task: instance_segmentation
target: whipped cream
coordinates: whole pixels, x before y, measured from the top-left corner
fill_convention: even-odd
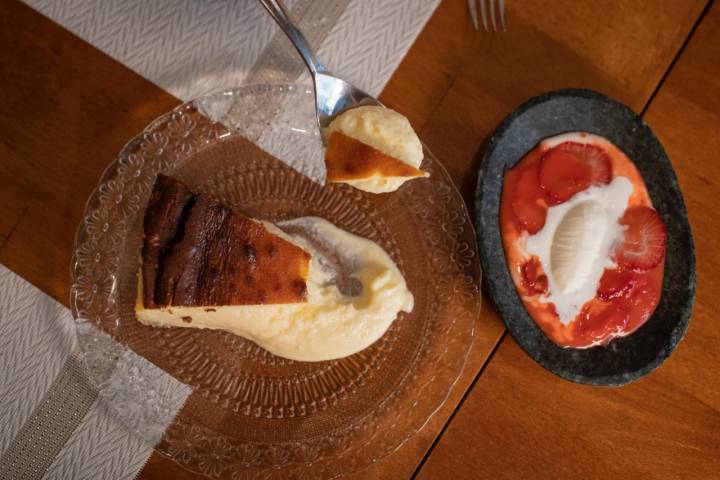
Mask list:
[[[548,208],[545,225],[542,229],[533,235],[523,235],[518,240],[518,246],[527,258],[535,254],[539,259],[548,278],[548,293],[539,297],[540,303],[553,303],[562,324],[567,325],[573,321],[585,303],[595,297],[604,269],[617,266],[611,257],[613,247],[622,239],[625,228],[619,223],[634,189],[631,181],[623,176],[617,176],[609,184],[592,186],[578,193],[563,203]],[[551,140],[561,143],[567,140],[577,141],[576,137],[565,139],[560,136]]]

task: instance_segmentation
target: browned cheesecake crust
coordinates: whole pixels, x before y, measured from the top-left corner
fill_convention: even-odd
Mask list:
[[[157,178],[144,218],[144,236],[142,252],[142,273],[143,301],[145,309],[163,306],[210,306],[296,303],[305,301],[307,294],[306,285],[310,256],[305,250],[272,233],[262,224],[230,209],[209,194],[195,194],[181,182],[160,174]]]
[[[338,131],[334,131],[330,136],[327,145],[325,159],[327,174],[327,179],[331,182],[338,182],[368,178],[373,176],[394,177],[418,177],[425,176],[424,172],[393,157],[389,156],[370,146],[356,139],[346,135]]]

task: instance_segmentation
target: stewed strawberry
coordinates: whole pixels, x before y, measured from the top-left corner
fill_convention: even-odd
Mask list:
[[[666,230],[650,199],[641,176],[630,159],[608,140],[586,132],[572,132],[544,140],[506,173],[500,208],[500,224],[507,261],[520,297],[531,316],[547,337],[560,347],[585,348],[601,345],[634,332],[650,318],[658,304],[663,284],[663,262],[666,246]],[[584,198],[572,198],[584,191]],[[552,232],[548,228],[548,219],[552,220]],[[615,266],[607,269],[603,266],[614,262]],[[567,202],[574,203],[553,209]],[[608,241],[615,244],[608,250]]]
[[[539,186],[537,181],[538,167],[536,166],[522,170],[519,175],[515,187],[515,194],[511,206],[513,212],[518,220],[521,229],[527,230],[531,234],[537,233],[544,226],[547,212],[547,207],[546,194]]]
[[[539,179],[540,186],[553,197],[562,202],[567,200],[577,193],[584,190],[592,185],[609,183],[612,178],[612,163],[607,153],[599,147],[593,145],[567,141],[547,151],[542,158]]]
[[[602,344],[606,344],[611,340],[617,336],[621,336],[626,329],[631,320],[631,311],[627,304],[620,302],[608,304],[592,303],[585,306],[581,311],[577,319],[576,333],[577,337]]]
[[[666,229],[658,213],[652,208],[645,206],[636,206],[626,210],[619,223],[627,227],[622,243],[616,248],[615,253],[618,264],[623,267],[637,271],[646,271],[658,265],[664,259],[666,244]]]
[[[620,268],[614,269],[606,269],[601,277],[597,293],[597,297],[604,301],[611,301],[612,299],[627,295],[631,293],[637,282],[637,274],[631,270]]]
[[[548,281],[547,277],[543,272],[542,267],[538,258],[534,256],[532,258],[522,265],[521,270],[523,281],[523,285],[526,287],[530,294],[542,294],[547,292],[548,286]]]

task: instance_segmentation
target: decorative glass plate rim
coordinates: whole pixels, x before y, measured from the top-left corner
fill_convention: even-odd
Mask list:
[[[109,182],[116,178],[122,160],[127,158],[142,147],[143,140],[148,138],[177,118],[187,114],[187,112],[196,109],[199,100],[206,99],[216,95],[231,96],[255,90],[280,89],[286,88],[286,92],[298,91],[307,94],[313,91],[302,85],[278,85],[258,84],[226,89],[183,103],[152,121],[122,148],[117,156],[106,168],[101,175],[97,185],[87,200],[81,222],[75,234],[75,251],[70,273],[71,288],[71,309],[74,317],[78,323],[93,321],[86,319],[75,289],[79,276],[77,263],[79,246],[88,234],[88,219],[100,201],[100,192]],[[448,188],[448,198],[457,205],[464,221],[462,228],[464,234],[469,234],[473,240],[469,245],[471,256],[477,272],[477,278],[471,279],[470,285],[477,288],[472,303],[472,311],[468,311],[469,327],[464,351],[450,382],[438,402],[425,410],[422,416],[422,420],[399,436],[397,442],[379,455],[365,461],[355,469],[341,471],[329,476],[334,477],[359,471],[377,462],[401,448],[408,440],[425,427],[430,420],[445,404],[464,371],[474,340],[474,325],[481,308],[481,300],[479,288],[482,273],[479,263],[475,231],[466,204],[443,166],[423,144],[427,156]],[[211,128],[210,136],[202,141],[203,145],[219,140],[219,136],[228,136],[219,130],[213,132]],[[170,453],[161,449],[156,445],[156,451],[177,461]],[[320,476],[327,477],[325,470]],[[414,372],[408,371],[408,377]]]

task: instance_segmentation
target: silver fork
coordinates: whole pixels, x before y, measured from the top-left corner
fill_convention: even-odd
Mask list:
[[[313,80],[315,93],[317,122],[321,132],[340,113],[350,108],[365,105],[382,105],[377,99],[346,81],[331,74],[317,56],[302,33],[292,21],[288,12],[281,0],[259,0],[284,33],[286,34],[301,56],[309,70]],[[325,137],[321,136],[325,142]]]
[[[502,31],[506,31],[505,16],[505,0],[468,0],[468,4],[473,24],[475,29],[479,31],[478,14],[478,9],[477,5],[479,2],[482,22],[483,27],[485,31],[490,31],[489,22],[493,31],[498,31],[498,21],[499,21]]]

